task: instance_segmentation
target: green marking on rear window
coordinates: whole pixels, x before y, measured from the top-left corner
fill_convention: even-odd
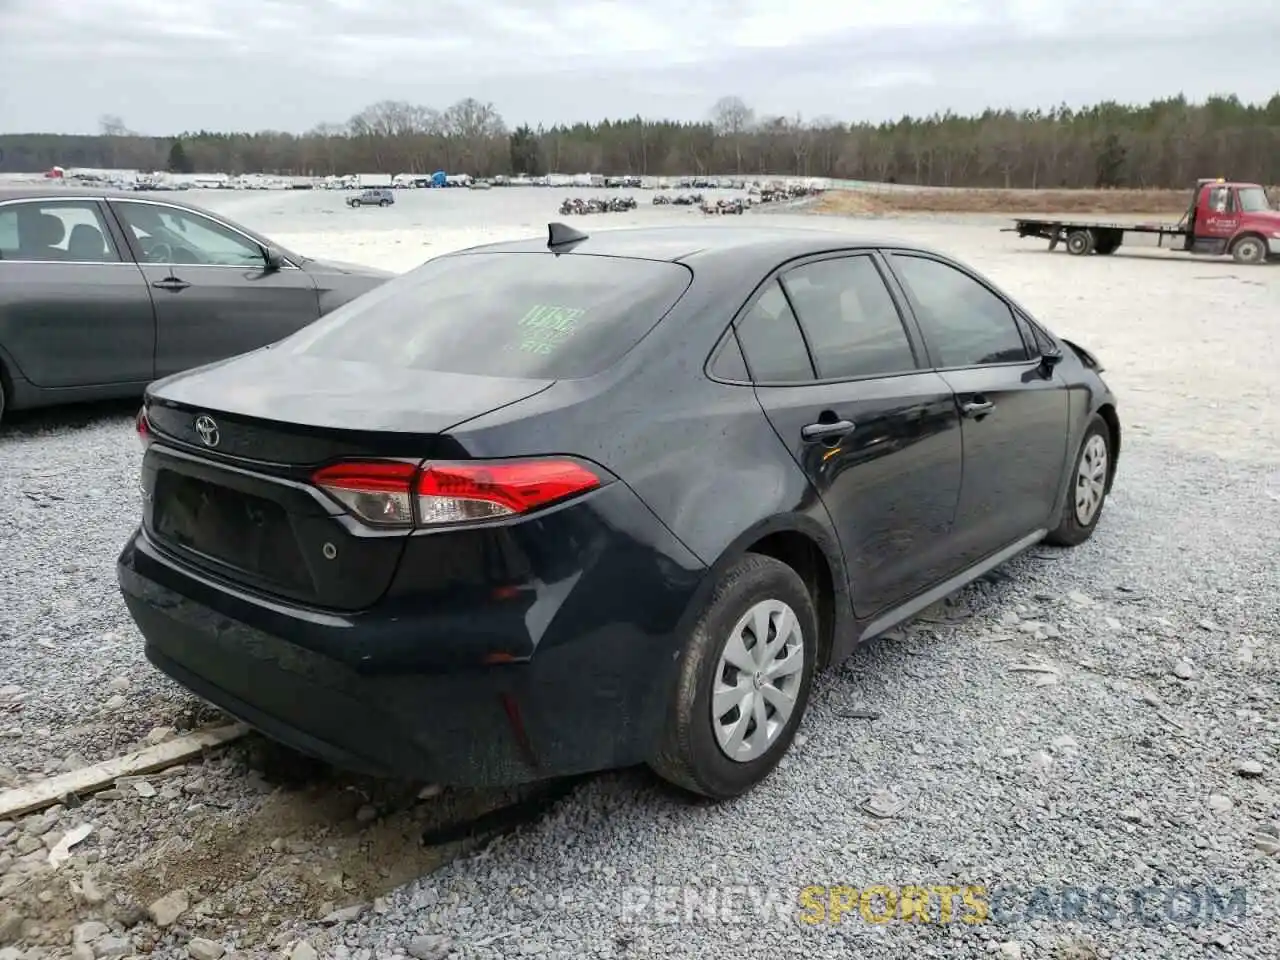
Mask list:
[[[520,337],[517,347],[522,353],[549,354],[575,334],[578,322],[587,312],[583,309],[552,305],[538,304],[531,307],[517,324],[520,328]]]

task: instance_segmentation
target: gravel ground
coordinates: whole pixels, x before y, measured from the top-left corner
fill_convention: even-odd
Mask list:
[[[591,778],[521,829],[492,841],[417,843],[422,831],[511,801],[511,796],[453,793],[419,798],[419,785],[378,784],[329,772],[257,739],[84,803],[0,824],[0,960],[64,957],[274,955],[345,958],[746,956],[1271,957],[1280,938],[1280,713],[1277,709],[1280,573],[1272,540],[1280,526],[1280,408],[1265,357],[1275,356],[1280,271],[1172,258],[1152,251],[1090,260],[1044,255],[981,224],[934,219],[848,228],[911,237],[963,254],[1065,335],[1078,337],[1106,361],[1127,430],[1117,486],[1094,540],[1073,551],[1034,550],[892,636],[868,645],[820,681],[800,739],[778,774],[747,798],[717,807],[684,802],[638,769]],[[95,762],[217,717],[149,668],[115,587],[113,563],[138,514],[132,404],[15,417],[0,435],[0,786]],[[869,923],[856,908],[832,923],[830,903],[850,904],[849,886],[985,886],[988,923],[941,922],[935,893],[926,922]],[[47,867],[47,848],[81,823],[94,827],[58,871]],[[400,241],[313,236],[325,253]],[[870,795],[905,805],[882,819],[861,809]],[[1108,918],[1099,898],[1104,887],[1119,895],[1119,911]]]

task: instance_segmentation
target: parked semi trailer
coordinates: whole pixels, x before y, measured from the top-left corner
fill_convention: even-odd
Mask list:
[[[1113,254],[1122,244],[1126,234],[1156,235],[1159,247],[1169,237],[1171,248],[1196,255],[1231,255],[1238,263],[1255,264],[1280,259],[1280,212],[1271,207],[1266,191],[1261,185],[1217,178],[1198,180],[1187,213],[1176,223],[1127,223],[1087,221],[1061,218],[1019,218],[1004,232],[1017,232],[1020,237],[1046,238],[1052,251],[1062,242],[1070,255]]]

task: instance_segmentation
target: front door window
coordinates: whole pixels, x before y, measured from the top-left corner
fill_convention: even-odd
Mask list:
[[[244,267],[265,267],[265,255],[261,246],[243,235],[201,215],[162,205],[126,201],[113,204],[118,214],[133,234],[140,248],[142,262],[157,264],[181,264]]]

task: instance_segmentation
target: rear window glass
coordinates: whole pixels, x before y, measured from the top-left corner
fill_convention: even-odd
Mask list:
[[[300,355],[465,374],[532,379],[576,379],[602,372],[637,344],[678,301],[693,279],[688,268],[668,262],[595,256],[527,253],[453,255],[434,260],[333,312],[282,343],[279,348]]]

